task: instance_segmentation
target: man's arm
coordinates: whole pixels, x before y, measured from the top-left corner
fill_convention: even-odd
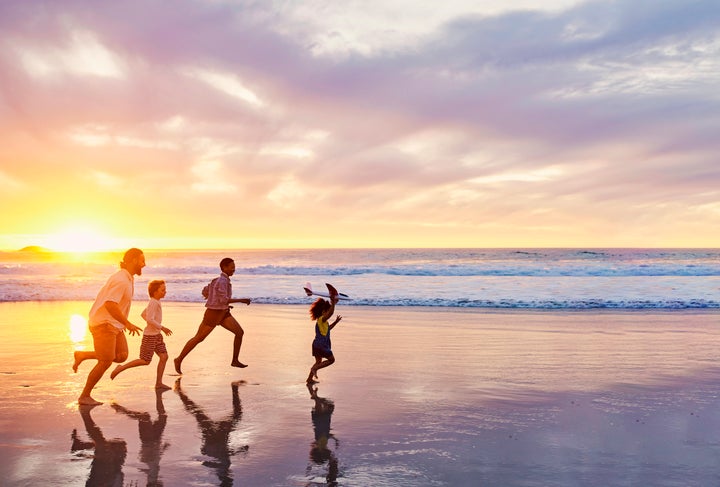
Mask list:
[[[104,305],[106,309],[112,317],[124,325],[131,335],[138,334],[143,330],[133,324],[125,317],[118,304],[112,301],[106,301]]]

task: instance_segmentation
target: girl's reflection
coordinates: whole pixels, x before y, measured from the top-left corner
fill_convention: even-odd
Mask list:
[[[202,409],[185,394],[181,387],[181,381],[179,377],[175,384],[175,391],[179,396],[187,411],[194,416],[200,428],[202,436],[201,453],[213,459],[203,461],[203,465],[214,469],[222,486],[233,486],[233,480],[231,470],[231,456],[241,452],[248,452],[248,444],[236,449],[229,446],[230,435],[236,428],[242,416],[242,408],[238,392],[238,387],[243,381],[231,383],[233,411],[223,420],[217,421],[211,420]]]
[[[162,437],[167,421],[167,417],[162,400],[162,394],[165,390],[156,389],[156,408],[158,417],[156,421],[152,421],[150,414],[146,412],[139,412],[130,410],[117,404],[111,405],[116,411],[138,421],[139,436],[141,441],[141,446],[139,454],[140,461],[147,465],[147,469],[142,469],[147,475],[147,487],[162,487],[163,483],[159,479],[160,460],[164,451],[169,445],[169,443],[163,443]]]
[[[330,400],[317,395],[318,388],[308,383],[308,389],[311,397],[314,401],[314,406],[311,412],[311,416],[314,430],[314,440],[311,444],[310,454],[309,452],[310,459],[315,465],[322,466],[327,463],[327,472],[326,477],[328,486],[338,486],[337,480],[339,472],[338,461],[334,453],[329,447],[328,443],[330,438],[334,439],[336,449],[338,445],[338,440],[330,433],[331,427],[331,417],[334,410],[334,403]],[[306,470],[307,476],[310,477],[313,465],[309,464]]]

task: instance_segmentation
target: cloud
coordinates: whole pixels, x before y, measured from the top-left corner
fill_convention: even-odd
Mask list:
[[[6,149],[2,161],[23,160],[25,165],[3,166],[3,178],[21,185],[41,184],[31,176],[51,161],[79,172],[112,175],[119,166],[172,201],[181,198],[191,219],[192,193],[229,207],[232,201],[296,222],[295,202],[305,198],[369,221],[396,221],[426,227],[442,223],[450,213],[454,223],[472,233],[474,221],[496,219],[521,229],[538,210],[549,220],[569,225],[592,220],[601,235],[603,226],[661,219],[663,202],[674,202],[673,216],[683,211],[715,215],[720,171],[714,161],[719,148],[720,5],[710,0],[653,2],[644,0],[546,2],[541,9],[531,1],[473,3],[456,0],[426,5],[408,1],[331,3],[306,0],[278,7],[277,2],[126,1],[103,5],[81,0],[1,3],[0,8],[0,126]]]

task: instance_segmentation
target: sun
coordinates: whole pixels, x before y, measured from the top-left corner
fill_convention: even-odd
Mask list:
[[[113,238],[103,235],[92,229],[81,227],[75,227],[66,229],[60,232],[49,235],[45,238],[44,246],[54,251],[61,252],[70,252],[81,253],[107,251],[117,248],[117,242]]]

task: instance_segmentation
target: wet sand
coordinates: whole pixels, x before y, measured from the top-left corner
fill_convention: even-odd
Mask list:
[[[165,381],[175,389],[158,394],[153,388],[157,357],[150,366],[127,370],[112,382],[106,374],[92,395],[106,404],[92,408],[76,406],[76,400],[92,363],[83,363],[76,375],[71,370],[73,350],[91,348],[91,337],[71,317],[88,314],[89,302],[0,303],[0,471],[3,485],[261,485],[265,486],[348,485],[455,486],[459,485],[548,486],[605,485],[703,486],[720,484],[720,325],[720,312],[535,312],[434,308],[375,308],[338,306],[344,319],[333,332],[334,366],[320,371],[320,383],[310,390],[303,383],[312,360],[309,349],[314,330],[305,306],[250,305],[234,311],[246,332],[241,358],[249,368],[230,368],[232,334],[219,328],[184,361],[182,378],[176,376],[169,361]],[[175,332],[165,340],[172,358],[195,330],[204,310],[200,304],[164,303],[164,324]],[[141,339],[129,336],[130,359],[136,358]],[[136,324],[145,303],[135,303],[130,315]]]

